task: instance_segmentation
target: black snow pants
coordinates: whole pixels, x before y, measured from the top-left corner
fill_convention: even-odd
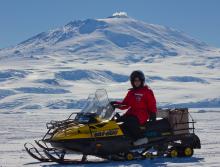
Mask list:
[[[121,117],[116,121],[119,122],[123,122],[122,126],[121,124],[122,130],[124,133],[126,135],[130,137],[134,140],[136,140],[140,138],[143,138],[144,136],[142,132],[141,131],[139,122],[137,117],[129,115],[125,115]]]

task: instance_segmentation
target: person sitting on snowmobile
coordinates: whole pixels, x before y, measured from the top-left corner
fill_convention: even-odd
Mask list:
[[[118,108],[122,110],[127,109],[128,109],[126,113],[123,116],[119,117],[117,121],[122,122],[123,122],[122,127],[126,134],[131,137],[134,141],[133,143],[134,145],[138,145],[147,144],[148,140],[141,132],[140,126],[146,124],[147,120],[152,121],[156,121],[156,111],[157,113],[156,100],[153,91],[146,85],[145,84],[145,77],[143,72],[138,70],[139,71],[133,71],[130,76],[130,81],[133,88],[129,89],[129,90],[126,96],[122,102],[114,101],[110,102],[113,107],[114,108]]]

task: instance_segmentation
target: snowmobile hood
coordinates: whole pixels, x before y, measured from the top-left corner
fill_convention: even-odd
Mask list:
[[[118,124],[114,121],[102,121],[104,122],[89,124],[84,124],[74,125],[65,129],[63,129],[57,130],[57,131],[52,137],[50,140],[51,142],[54,141],[72,140],[79,139],[100,138],[107,137],[122,136],[123,134],[123,133]]]

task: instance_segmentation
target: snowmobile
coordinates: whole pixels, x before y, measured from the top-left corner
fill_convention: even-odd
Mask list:
[[[200,139],[195,133],[194,121],[190,115],[187,109],[162,109],[158,111],[157,120],[153,122],[147,122],[141,129],[143,133],[148,139],[148,143],[137,146],[133,145],[133,141],[126,133],[122,127],[123,122],[118,122],[117,119],[120,115],[118,113],[114,115],[115,112],[111,105],[106,90],[100,89],[88,97],[86,105],[80,112],[71,114],[66,120],[58,121],[52,121],[46,124],[48,130],[41,140],[35,140],[35,144],[37,147],[30,143],[25,143],[24,146],[28,154],[34,158],[42,162],[56,162],[62,164],[74,164],[91,163],[104,162],[112,160],[119,161],[141,159],[160,157],[191,157],[193,154],[195,149],[201,148]],[[79,159],[65,158],[74,154],[80,154],[83,156]],[[99,157],[94,160],[89,160],[87,156],[92,156]]]

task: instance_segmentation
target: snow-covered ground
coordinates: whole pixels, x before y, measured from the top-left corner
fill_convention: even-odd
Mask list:
[[[45,127],[45,123],[51,120],[61,120],[67,117],[74,110],[57,110],[53,111],[43,110],[35,111],[29,110],[31,111],[5,112],[0,112],[0,125],[1,129],[0,134],[0,167],[16,167],[25,166],[29,167],[42,166],[47,167],[51,166],[57,167],[62,166],[54,163],[39,163],[28,155],[24,150],[23,145],[25,142],[29,142],[35,139],[40,139],[46,131]],[[202,145],[202,150],[195,150],[195,155],[191,158],[177,158],[173,159],[167,158],[162,158],[151,160],[144,160],[128,162],[115,162],[103,164],[95,165],[80,165],[83,166],[94,167],[109,166],[107,167],[114,166],[123,167],[127,166],[132,167],[137,167],[156,166],[160,167],[164,166],[168,167],[173,166],[189,166],[220,167],[220,135],[219,137],[220,129],[220,109],[209,109],[205,110],[201,109],[196,109],[190,110],[192,115],[197,122],[196,127],[197,128],[196,133],[200,137]]]

